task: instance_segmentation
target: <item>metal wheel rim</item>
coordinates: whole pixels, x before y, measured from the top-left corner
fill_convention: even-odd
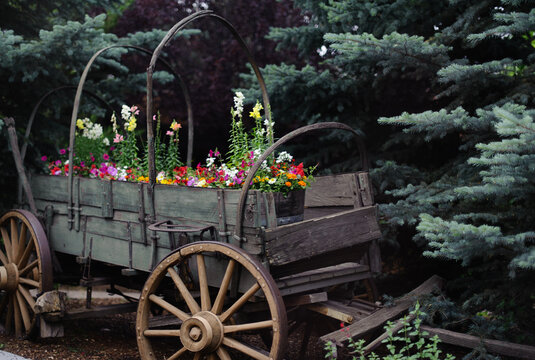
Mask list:
[[[29,335],[36,325],[34,309],[35,302],[31,292],[37,295],[53,289],[53,277],[50,252],[47,239],[41,223],[31,212],[24,210],[11,210],[0,218],[0,227],[2,242],[0,246],[0,290],[4,296],[0,301],[0,314],[6,314],[4,325],[8,333],[13,328],[17,336]]]
[[[171,360],[180,359],[193,353],[195,360],[205,358],[210,360],[223,359],[231,359],[228,350],[232,349],[253,359],[270,360],[281,360],[286,348],[287,334],[287,319],[283,301],[272,277],[261,264],[242,250],[229,244],[207,241],[187,245],[170,254],[159,263],[147,280],[141,293],[136,322],[136,335],[141,358],[145,360],[162,360],[155,355],[153,343],[157,337],[177,337],[177,351],[164,359]],[[176,284],[174,267],[189,258],[196,257],[198,272],[210,270],[204,266],[205,253],[215,253],[219,256],[229,259],[222,282],[217,290],[217,296],[210,297],[207,285],[204,285],[199,274],[200,302],[192,298],[186,299],[191,295],[184,284]],[[222,337],[218,339],[216,335],[211,344],[201,344],[200,349],[191,350],[191,344],[186,345],[182,340],[191,337],[183,330],[196,317],[201,317],[207,312],[218,317],[222,324]],[[240,309],[258,290],[263,292],[269,307],[269,319],[252,323],[233,325],[228,322],[232,315],[238,313]],[[223,305],[233,272],[238,267],[248,272],[256,278],[256,283],[237,300],[232,300],[230,306]],[[241,343],[233,337],[235,333],[244,330],[271,331],[273,340],[269,353],[262,352]],[[160,306],[181,320],[181,324],[172,329],[156,330],[149,328],[150,305]],[[168,274],[172,276],[175,286],[183,297],[187,305],[180,308],[167,302],[155,294],[161,282]],[[204,315],[205,320],[211,321],[210,316]],[[218,330],[215,325],[212,329],[216,334]],[[205,335],[203,330],[199,343]],[[202,324],[198,327],[203,328]]]

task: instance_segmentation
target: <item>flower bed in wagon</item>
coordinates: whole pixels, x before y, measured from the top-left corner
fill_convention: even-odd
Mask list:
[[[187,166],[182,162],[179,151],[179,137],[181,124],[174,120],[169,126],[162,127],[159,115],[153,117],[156,124],[155,151],[157,176],[155,181],[159,184],[203,188],[241,189],[250,170],[269,146],[273,144],[274,134],[274,123],[262,115],[263,106],[258,102],[251,110],[248,117],[244,116],[243,93],[237,92],[234,98],[234,105],[231,109],[231,124],[228,153],[224,155],[216,149],[209,152],[204,164],[199,163],[195,166]],[[131,107],[123,105],[120,116],[112,115],[109,126],[105,127],[88,118],[78,119],[77,124],[73,166],[73,174],[83,177],[98,179],[144,183],[148,183],[148,151],[138,137],[137,127],[140,110],[136,105]],[[291,217],[286,221],[297,221],[302,219],[304,200],[304,191],[312,181],[311,171],[315,168],[307,168],[301,163],[297,164],[292,155],[284,151],[270,156],[261,166],[252,181],[250,188],[262,191],[275,193],[275,200],[278,206],[277,214],[281,213],[280,217]],[[55,176],[66,176],[72,166],[68,161],[68,151],[60,148],[59,155],[53,160],[43,156],[48,174]],[[250,122],[252,130],[246,131],[246,121]],[[295,214],[298,218],[290,218]]]

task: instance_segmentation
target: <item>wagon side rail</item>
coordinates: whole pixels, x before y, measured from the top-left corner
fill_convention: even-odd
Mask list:
[[[76,121],[78,117],[79,108],[84,85],[91,67],[98,57],[107,51],[114,48],[123,48],[136,50],[151,56],[151,51],[142,47],[131,45],[113,45],[101,49],[94,54],[88,62],[85,67],[77,87],[71,119],[69,139],[69,163],[72,164],[74,157],[74,149],[76,126]],[[189,92],[185,83],[175,69],[164,59],[158,59],[176,78],[183,93],[187,108],[188,118],[188,148],[187,159],[189,165],[191,160],[193,145],[193,114]],[[69,229],[71,229],[74,221],[74,203],[73,196],[74,180],[73,171],[68,171],[68,209]]]
[[[348,131],[352,133],[356,136],[357,145],[359,150],[361,163],[363,171],[369,171],[369,162],[363,140],[357,131],[345,124],[336,122],[326,122],[308,125],[295,130],[287,134],[281,138],[272,145],[264,152],[253,166],[246,177],[238,205],[236,219],[236,225],[233,236],[241,245],[244,240],[242,236],[242,231],[243,216],[247,194],[253,179],[256,173],[259,169],[264,161],[279,147],[289,141],[299,136],[312,131],[327,129],[338,129]]]

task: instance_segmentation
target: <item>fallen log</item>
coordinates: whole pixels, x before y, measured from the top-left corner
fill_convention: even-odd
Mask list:
[[[442,278],[436,275],[434,275],[427,280],[415,289],[396,300],[396,304],[391,307],[384,307],[376,311],[370,315],[358,321],[354,322],[343,331],[337,331],[324,335],[319,339],[323,342],[331,341],[337,344],[340,344],[347,340],[349,336],[352,338],[357,337],[380,327],[386,322],[398,316],[409,308],[414,302],[414,298],[422,295],[431,293],[433,290],[442,288],[444,282]]]
[[[422,325],[421,330],[429,333],[428,338],[437,335],[442,342],[454,345],[473,349],[480,345],[484,345],[488,352],[519,359],[535,359],[535,347],[526,345],[513,343],[504,341],[483,339],[479,337],[462,333]]]

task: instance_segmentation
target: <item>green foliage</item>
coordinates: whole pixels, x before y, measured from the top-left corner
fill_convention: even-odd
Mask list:
[[[530,283],[524,286],[522,280],[531,277],[535,266],[534,191],[535,167],[533,130],[535,81],[535,49],[534,45],[535,13],[531,2],[519,0],[445,1],[340,1],[294,0],[306,20],[304,25],[270,30],[270,38],[276,40],[280,50],[291,47],[301,55],[304,64],[266,65],[264,73],[278,127],[287,129],[322,121],[339,121],[358,129],[364,136],[375,168],[371,172],[377,191],[384,242],[395,244],[408,234],[421,245],[426,247],[424,255],[454,260],[466,267],[466,276],[457,292],[460,301],[475,304],[474,299],[483,299],[478,305],[495,312],[499,297],[515,296],[518,307],[513,316],[520,323],[520,316],[535,318],[530,299],[535,289]],[[314,151],[302,152],[320,161],[320,169],[328,167],[333,171],[355,170],[357,151],[349,136],[319,133],[314,140]],[[251,85],[247,91],[259,96],[251,75],[244,75],[244,80]],[[494,296],[482,296],[490,291]]]
[[[440,341],[437,335],[427,339],[429,333],[425,331],[421,330],[421,324],[426,315],[420,308],[419,302],[416,302],[413,310],[411,310],[410,315],[403,317],[400,321],[402,326],[399,331],[394,332],[395,323],[389,321],[384,329],[388,332],[388,338],[383,341],[389,353],[384,356],[379,356],[373,352],[367,355],[365,351],[365,340],[362,339],[355,341],[348,332],[348,347],[352,355],[352,360],[402,360],[432,359],[434,360],[445,359],[452,360],[456,357],[448,353],[442,356],[443,351],[438,348]],[[325,345],[326,354],[324,358],[333,359],[337,359],[337,352],[336,345],[329,341]],[[346,331],[345,327],[340,331]]]

